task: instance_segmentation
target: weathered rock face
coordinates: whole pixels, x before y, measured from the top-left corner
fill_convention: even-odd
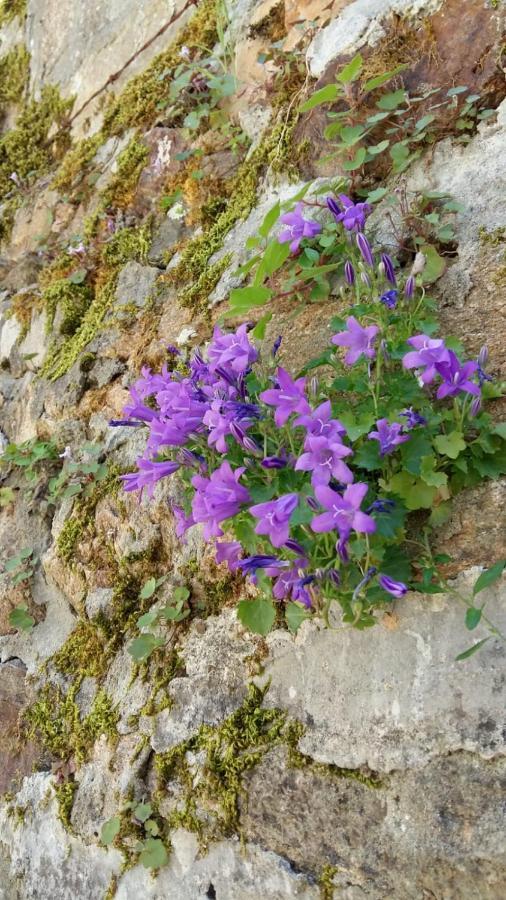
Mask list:
[[[51,84],[75,100],[69,153],[55,124],[35,145],[55,162],[12,182],[0,206],[12,204],[12,231],[0,231],[0,449],[8,442],[53,441],[58,451],[54,465],[36,464],[31,482],[17,466],[0,465],[0,547],[2,561],[29,547],[38,560],[30,583],[18,586],[0,569],[0,792],[0,899],[5,900],[129,900],[136,896],[153,900],[330,900],[332,895],[351,900],[503,900],[506,877],[504,838],[506,650],[494,637],[467,661],[455,659],[472,642],[463,625],[465,607],[455,594],[409,595],[393,604],[375,628],[361,632],[305,623],[295,637],[280,628],[264,639],[241,628],[234,607],[250,588],[217,563],[197,526],[180,542],[171,508],[182,501],[178,481],[159,482],[151,500],[122,492],[117,475],[133,468],[144,447],[144,434],[118,421],[141,366],[179,365],[178,351],[205,342],[258,247],[252,240],[273,204],[294,197],[316,173],[306,198],[343,175],[337,157],[323,158],[324,109],[291,119],[306,88],[327,84],[358,49],[374,73],[405,63],[404,82],[412,93],[462,84],[483,95],[494,111],[461,141],[456,127],[387,186],[414,195],[423,189],[450,194],[462,204],[443,276],[432,286],[444,332],[455,334],[474,355],[487,343],[494,379],[504,374],[505,196],[506,103],[503,73],[498,66],[504,22],[497,2],[439,0],[227,0],[228,18],[211,2],[28,0],[26,14],[0,21],[0,61],[23,41],[30,53],[29,89],[37,99]],[[468,599],[480,569],[506,557],[504,480],[489,480],[458,495],[433,541],[436,551],[452,555],[447,570],[455,590]],[[159,53],[174,50],[172,68],[202,43],[234,72],[240,87],[212,108],[212,127],[192,132],[170,94],[166,66],[148,68]],[[343,311],[339,280],[331,277],[329,298],[294,309],[293,296],[279,297],[265,330],[268,343],[284,336],[277,359],[294,372],[329,345],[330,317]],[[142,614],[164,605],[181,585],[190,591],[188,621],[152,626],[165,645],[140,663],[128,652]],[[67,459],[83,458],[107,469],[102,481],[88,467],[74,496],[74,477],[56,497],[49,497],[49,480]],[[385,200],[377,204],[368,226],[387,249],[402,247],[401,226]],[[158,828],[170,853],[154,874],[141,862],[139,849]],[[506,631],[504,580],[484,590],[485,614]],[[15,629],[9,617],[24,602],[35,624],[29,633]],[[128,94],[111,126],[106,102],[127,86]],[[118,817],[119,833],[109,849],[101,839],[103,824]],[[185,87],[189,110],[198,108],[199,80]],[[140,803],[151,803],[151,833],[135,810]],[[15,106],[0,124],[0,141],[16,121]],[[151,598],[141,589],[152,579],[160,579]],[[189,262],[185,254],[194,239],[201,250]],[[275,133],[261,166],[255,156]],[[483,621],[470,637],[487,637]],[[198,28],[187,26],[195,4]],[[255,322],[266,310],[251,310]]]

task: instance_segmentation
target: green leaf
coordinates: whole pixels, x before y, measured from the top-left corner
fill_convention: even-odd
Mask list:
[[[484,572],[480,574],[473,588],[473,596],[475,596],[484,589],[492,584],[500,578],[506,566],[506,559],[498,562]]]
[[[381,74],[366,81],[364,85],[364,90],[369,92],[381,86],[393,77],[405,69],[407,65],[400,65],[393,70]]]
[[[158,617],[158,610],[152,609],[145,614],[140,617],[137,621],[137,626],[140,628],[149,627],[157,621]]]
[[[353,442],[363,435],[367,433],[371,427],[374,421],[374,416],[370,413],[366,413],[357,418],[353,412],[347,413],[339,412],[339,418],[345,428],[349,438]]]
[[[479,623],[481,619],[482,614],[482,610],[478,608],[474,607],[470,607],[466,610],[465,623],[467,630],[472,630],[476,628]]]
[[[368,440],[359,448],[354,457],[354,463],[360,467],[368,471],[372,471],[382,469],[383,465],[383,461],[379,454],[379,443],[374,440]]]
[[[29,632],[35,624],[35,619],[27,613],[27,609],[25,605],[19,605],[10,612],[9,617],[9,622],[11,626],[21,631]]]
[[[407,508],[411,510],[431,507],[437,492],[437,489],[428,485],[422,480],[413,476],[407,472],[401,472],[393,476],[388,485],[388,490],[399,495],[405,502]]]
[[[260,597],[253,600],[243,600],[239,602],[237,609],[237,615],[242,624],[254,633],[264,636],[270,631],[274,623],[276,614],[274,604],[265,598]]]
[[[336,76],[337,80],[342,84],[346,84],[356,80],[363,66],[363,58],[359,52]]]
[[[457,431],[453,431],[447,435],[439,435],[434,438],[434,445],[436,449],[441,455],[445,455],[451,459],[456,459],[466,448],[466,444],[463,438],[463,434]]]
[[[431,443],[424,430],[420,429],[411,432],[410,436],[410,440],[404,443],[401,448],[401,455],[404,468],[413,475],[420,475],[422,463],[422,458],[426,457],[431,454],[432,448]]]
[[[168,853],[162,841],[157,838],[148,838],[145,843],[139,858],[140,863],[147,869],[157,869],[165,865],[168,859]]]
[[[341,89],[339,85],[333,83],[327,85],[313,93],[312,96],[299,107],[299,112],[307,112],[322,104],[335,101],[341,93]]]
[[[127,649],[129,653],[136,661],[143,661],[149,657],[153,651],[164,644],[164,639],[148,632],[147,634],[143,634],[134,639]]]
[[[394,110],[400,106],[405,100],[407,95],[405,89],[400,89],[398,90],[384,95],[377,101],[376,106],[380,109],[389,111]]]
[[[368,194],[366,199],[368,203],[373,203],[377,202],[387,195],[388,192],[386,188],[380,188],[377,188]]]
[[[190,590],[185,586],[180,586],[175,588],[172,595],[173,602],[183,602],[187,600],[190,596]]]
[[[159,833],[159,828],[157,823],[153,820],[149,819],[144,824],[144,828],[147,833],[154,837],[156,837]]]
[[[157,587],[156,578],[152,577],[147,581],[146,581],[141,590],[139,595],[141,599],[149,599],[154,593]]]
[[[82,284],[86,280],[87,274],[87,270],[83,268],[79,268],[69,275],[67,279],[70,283],[78,285]]]
[[[379,154],[383,152],[389,147],[390,141],[388,140],[384,140],[376,145],[370,146],[367,147],[367,152],[374,156]]]
[[[280,202],[278,201],[266,214],[258,230],[261,237],[266,239],[272,227],[278,219],[281,211]]]
[[[415,131],[422,131],[436,118],[434,114],[427,114],[417,121],[415,125]]]
[[[420,252],[423,253],[426,258],[426,263],[421,276],[423,284],[429,284],[438,280],[444,272],[446,267],[446,262],[438,253],[436,249],[431,244],[422,244],[419,248]]]
[[[351,160],[347,160],[342,163],[342,168],[346,171],[352,171],[362,166],[366,158],[367,150],[363,147],[359,147],[356,152],[354,158]]]
[[[251,308],[261,306],[271,299],[272,295],[272,291],[265,287],[259,285],[233,289],[230,294],[230,304],[234,311],[245,313]]]
[[[451,501],[445,501],[436,506],[433,507],[428,521],[431,526],[437,527],[445,523],[449,518],[452,506]]]
[[[356,126],[343,126],[340,132],[340,137],[343,143],[344,143],[348,146],[351,146],[360,140],[366,133],[362,125]]]
[[[266,275],[270,276],[282,266],[290,254],[290,247],[289,242],[280,243],[276,238],[269,243],[264,252],[262,261],[259,270],[261,270],[261,276],[259,279],[258,272],[255,278],[255,286],[259,284]]]
[[[149,803],[140,803],[134,810],[134,814],[136,819],[143,823],[147,821],[150,817],[152,813],[152,805]]]
[[[288,627],[291,633],[295,634],[301,625],[303,621],[309,618],[308,610],[300,603],[293,601],[286,606],[285,617]]]
[[[121,822],[120,818],[118,816],[114,816],[103,824],[101,830],[101,842],[106,846],[111,845],[118,834],[120,830]]]
[[[457,661],[461,661],[467,659],[480,649],[480,648],[491,638],[487,637],[475,643],[472,647],[458,655],[455,659]]]
[[[436,462],[435,458],[432,454],[429,456],[424,456],[421,461],[420,474],[426,484],[438,488],[446,486],[448,482],[448,477],[444,472],[436,471],[435,466]]]

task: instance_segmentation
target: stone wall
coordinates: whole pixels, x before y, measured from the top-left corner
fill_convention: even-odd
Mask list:
[[[407,596],[382,618],[373,634],[304,624],[296,636],[279,628],[266,639],[244,632],[234,611],[245,585],[218,566],[196,528],[184,545],[177,540],[169,502],[178,499],[178,484],[158,485],[153,502],[118,491],[117,473],[131,469],[143,445],[131,428],[109,428],[108,419],[118,419],[140,365],[162,366],[167,343],[187,348],[207,339],[232,287],[242,283],[237,270],[254,252],[246,244],[276,200],[294,196],[307,181],[342,175],[336,160],[321,164],[321,113],[293,119],[298,97],[331,81],[336,69],[359,49],[372,64],[399,55],[409,88],[465,84],[485,97],[494,111],[463,144],[450,128],[390,188],[446,191],[459,199],[455,247],[434,290],[443,324],[475,353],[487,341],[494,377],[504,375],[504,264],[506,112],[504,74],[500,66],[505,3],[479,0],[228,0],[228,21],[215,3],[48,0],[6,3],[0,21],[0,61],[22,43],[31,57],[17,101],[0,102],[0,234],[0,421],[2,446],[38,438],[79,459],[87,442],[97,446],[110,474],[82,496],[48,499],[48,476],[56,465],[40,466],[32,483],[19,465],[1,465],[0,543],[3,561],[30,546],[38,560],[29,589],[13,585],[8,573],[0,571],[0,723],[1,727],[0,896],[6,900],[87,900],[145,898],[241,900],[296,898],[500,900],[506,877],[504,838],[506,652],[502,643],[493,639],[467,662],[454,659],[468,645],[461,609],[451,595]],[[164,72],[179,62],[181,47],[213,42],[241,81],[241,91],[221,104],[221,118],[241,140],[234,144],[214,128],[192,140],[168,104]],[[497,479],[460,493],[435,543],[454,560],[449,574],[469,590],[480,570],[505,556],[505,482]],[[167,588],[184,582],[191,589],[191,619],[166,634],[165,648],[139,667],[126,650],[144,606],[138,592],[148,577],[165,575]],[[289,299],[277,304],[266,337],[284,336],[280,359],[294,371],[329,341],[329,319],[340,301],[338,285],[330,299],[294,314]],[[168,860],[154,875],[138,861],[137,842],[146,835],[125,804],[150,800],[170,833]],[[75,103],[36,133],[34,124],[17,133],[29,97],[41,102],[49,85]],[[64,250],[84,242],[86,281],[72,293],[47,293],[73,270]],[[490,618],[506,629],[504,582],[484,591]],[[7,135],[18,134],[13,185],[2,190]],[[386,248],[396,241],[381,202],[370,221]],[[8,614],[23,601],[36,623],[28,634],[11,627]],[[100,840],[102,824],[121,812],[121,833],[109,849]],[[159,199],[180,185],[182,210],[165,212]],[[200,151],[198,179],[185,166],[196,147]],[[23,169],[32,136],[38,152]],[[280,60],[279,41],[290,56]]]

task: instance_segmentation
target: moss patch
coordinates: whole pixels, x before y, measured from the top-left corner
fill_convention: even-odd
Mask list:
[[[81,679],[86,676],[100,678],[106,673],[109,659],[106,649],[102,631],[91,620],[81,619],[65,643],[51,660],[57,670],[63,674]]]
[[[144,72],[131,79],[117,98],[113,97],[105,110],[103,128],[103,135],[108,136],[122,133],[132,127],[143,127],[155,120],[158,111],[158,104],[167,98],[169,81],[171,72],[181,61],[180,52],[183,46],[205,53],[211,51],[218,38],[217,25],[217,0],[202,0],[186,26],[171,45],[154,59]]]
[[[78,679],[65,693],[58,687],[48,684],[43,687],[36,701],[27,710],[23,716],[28,739],[38,738],[46,749],[54,756],[65,761],[73,757],[78,764],[85,762],[90,756],[95,741],[103,734],[112,739],[117,737],[116,725],[119,717],[113,708],[111,700],[102,689],[98,692],[89,715],[82,719],[75,699],[81,684]]]
[[[53,187],[57,190],[70,190],[78,181],[82,181],[91,163],[103,141],[102,136],[98,133],[91,137],[82,139],[73,147],[66,154],[53,182]]]
[[[24,45],[18,45],[11,50],[8,54],[0,59],[0,113],[3,106],[21,103],[25,94],[27,88],[29,77],[29,73],[30,55]]]
[[[78,787],[77,781],[68,781],[61,784],[54,785],[54,789],[59,809],[59,818],[65,829],[72,832],[71,820],[71,816],[75,793]]]
[[[0,7],[0,27],[17,17],[24,18],[26,13],[27,0],[2,0]]]

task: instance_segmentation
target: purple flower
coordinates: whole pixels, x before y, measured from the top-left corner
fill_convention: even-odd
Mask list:
[[[195,524],[192,516],[186,516],[186,515],[182,507],[174,504],[172,507],[172,511],[176,520],[176,527],[175,529],[177,537],[182,540],[187,530]]]
[[[219,564],[226,561],[230,570],[233,571],[238,568],[238,563],[241,557],[242,551],[242,545],[236,541],[231,542],[218,542],[216,545],[216,562]]]
[[[266,569],[273,568],[277,571],[277,570],[289,565],[288,561],[283,561],[274,556],[260,555],[256,555],[240,560],[237,564],[237,568],[241,569],[244,573],[253,573],[260,568]]]
[[[395,273],[394,266],[392,260],[388,254],[384,253],[381,256],[381,263],[382,263],[386,279],[395,287],[397,283]]]
[[[274,342],[272,350],[272,356],[275,357],[281,345],[282,341],[282,335],[278,336]]]
[[[380,574],[378,581],[382,588],[396,598],[402,598],[407,593],[408,589],[405,584],[394,580],[387,575]]]
[[[283,600],[290,599],[302,603],[307,607],[311,607],[311,596],[305,588],[305,580],[302,569],[307,564],[305,560],[296,560],[292,568],[280,572],[277,576],[274,584],[272,590],[273,597],[278,600]]]
[[[410,369],[415,368],[423,370],[420,377],[423,384],[431,383],[437,375],[436,363],[448,362],[450,358],[450,352],[445,346],[443,339],[433,339],[426,335],[422,334],[411,337],[408,339],[407,343],[416,349],[407,353],[402,360],[404,368]]]
[[[425,418],[415,411],[410,407],[399,413],[399,416],[405,417],[406,419],[405,429],[409,430],[419,425],[426,425],[427,421]]]
[[[121,479],[124,483],[124,489],[128,492],[147,488],[148,495],[152,498],[155,485],[160,479],[172,474],[180,468],[180,464],[173,461],[158,462],[141,457],[136,460],[139,471],[120,476]]]
[[[279,234],[278,239],[279,243],[285,243],[290,242],[290,251],[296,254],[303,238],[312,238],[321,232],[322,226],[313,220],[305,219],[302,214],[303,204],[299,201],[293,211],[285,214],[280,217],[280,221],[288,227]]]
[[[288,463],[288,457],[271,456],[269,457],[265,457],[261,462],[262,467],[269,469],[278,469],[285,468]]]
[[[404,295],[406,299],[410,299],[413,297],[415,288],[415,279],[413,275],[410,275],[407,279],[405,283],[404,291]]]
[[[347,330],[334,335],[331,339],[332,343],[338,346],[348,347],[349,349],[344,358],[345,363],[349,365],[355,364],[362,355],[372,360],[376,355],[372,345],[379,330],[378,326],[373,325],[365,327],[362,327],[355,317],[351,316],[346,319]]]
[[[309,434],[316,436],[323,436],[329,439],[338,439],[346,435],[346,430],[342,423],[337,419],[332,419],[332,410],[330,401],[326,401],[308,414],[299,417],[294,421],[294,425],[304,427]]]
[[[380,445],[380,456],[382,457],[393,452],[398,445],[409,440],[410,436],[402,433],[402,424],[395,422],[391,424],[384,418],[376,421],[377,430],[369,433],[368,438],[378,440]]]
[[[380,302],[384,304],[387,308],[392,309],[396,306],[398,298],[398,291],[394,288],[383,293],[380,298]]]
[[[358,231],[364,228],[367,215],[372,211],[372,207],[368,204],[363,202],[355,204],[346,194],[338,194],[339,204],[333,197],[327,197],[326,202],[329,209],[337,222],[342,222],[345,229],[350,231],[354,229]]]
[[[274,501],[270,501],[254,505],[249,510],[252,515],[260,520],[254,529],[257,534],[267,534],[273,546],[277,548],[282,546],[289,538],[289,521],[291,516],[298,504],[298,494],[292,493],[282,496]]]
[[[377,569],[375,566],[371,566],[366,572],[364,576],[354,589],[352,597],[352,601],[355,601],[358,597],[363,589],[377,573]]]
[[[373,267],[374,265],[374,261],[371,248],[369,243],[366,237],[359,231],[356,235],[356,243],[362,257],[364,261],[368,266]]]
[[[369,513],[376,511],[380,513],[390,513],[394,509],[396,505],[395,501],[390,499],[386,499],[378,498],[366,509],[366,512]]]
[[[343,458],[352,454],[352,450],[334,439],[330,440],[324,436],[309,435],[306,439],[304,446],[305,452],[300,456],[295,465],[295,470],[312,471],[312,485],[328,484],[332,477],[341,483],[350,484],[353,480],[353,474],[347,465],[343,462]]]
[[[315,493],[319,502],[327,511],[315,517],[311,523],[311,527],[316,533],[320,533],[335,530],[339,532],[340,544],[344,544],[348,539],[352,530],[362,533],[373,533],[376,529],[376,524],[373,518],[360,510],[360,506],[368,490],[368,485],[364,483],[349,484],[342,495],[325,485],[319,485],[315,487]]]
[[[350,286],[354,284],[355,280],[355,271],[353,266],[351,262],[347,260],[344,265],[344,275],[346,281]]]
[[[306,414],[311,410],[304,393],[306,378],[300,378],[294,381],[285,369],[279,367],[277,371],[277,381],[278,387],[264,391],[260,395],[260,399],[265,403],[276,407],[274,418],[275,424],[279,427],[285,424],[289,417],[293,413]]]
[[[114,427],[138,427],[144,425],[144,422],[128,419],[117,420],[111,419],[108,423],[109,426]]]
[[[439,399],[449,396],[455,396],[461,392],[468,393],[476,396],[480,396],[480,388],[468,378],[478,370],[478,363],[474,361],[468,361],[462,365],[453,351],[449,351],[449,360],[446,362],[437,363],[436,367],[438,374],[442,377],[443,382],[438,389],[436,397]]]
[[[234,471],[226,460],[219,468],[212,473],[209,479],[197,474],[191,479],[195,492],[192,503],[192,513],[195,523],[204,523],[204,536],[206,540],[223,534],[219,524],[223,521],[237,514],[242,505],[250,501],[249,491],[243,486],[239,484],[239,480],[245,469],[241,466]]]
[[[207,352],[210,370],[215,372],[218,367],[231,368],[236,375],[245,372],[258,357],[258,351],[249,340],[247,332],[247,324],[242,324],[234,333],[224,334],[219,327],[215,327],[212,341],[209,345]]]

